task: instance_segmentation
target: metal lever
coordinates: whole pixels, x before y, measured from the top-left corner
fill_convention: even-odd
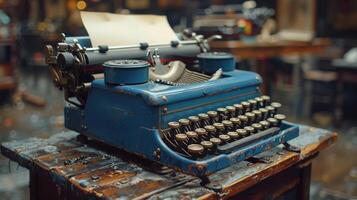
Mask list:
[[[153,54],[150,50],[150,49],[148,50],[147,55],[152,64],[155,68],[155,73],[160,74],[165,74],[167,71],[167,66],[163,65],[161,62],[160,57],[158,53],[158,48],[155,48]]]
[[[300,153],[301,151],[301,149],[299,147],[291,145],[290,143],[286,142],[284,144],[283,142],[284,148],[285,149],[288,151],[295,152],[296,153]]]
[[[216,80],[220,78],[222,76],[223,72],[221,68],[219,69],[213,74],[209,80],[210,81]]]
[[[209,42],[215,40],[219,40],[223,38],[221,35],[213,35],[209,37],[204,41]]]
[[[186,38],[193,39],[198,43],[201,48],[202,52],[206,52],[209,51],[209,47],[208,42],[218,39],[222,39],[222,36],[220,35],[213,35],[206,39],[202,36],[204,35],[198,35],[194,32],[188,29],[187,29],[185,30],[184,30],[183,34]]]

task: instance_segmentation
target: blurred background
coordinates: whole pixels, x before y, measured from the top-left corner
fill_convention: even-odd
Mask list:
[[[155,14],[166,15],[170,24],[177,33],[187,28],[206,36],[221,34],[225,43],[212,42],[211,47],[216,50],[233,52],[237,59],[237,68],[255,71],[261,74],[264,80],[262,91],[283,104],[290,121],[328,129],[340,133],[337,144],[322,153],[313,163],[311,194],[311,199],[357,199],[357,48],[357,1],[351,0],[340,1],[336,0],[259,0],[255,1],[231,0],[100,0],[0,0],[0,142],[23,139],[30,137],[46,137],[64,130],[63,123],[63,92],[55,88],[45,62],[44,45],[49,44],[54,45],[62,39],[60,33],[64,33],[68,36],[78,36],[87,34],[82,24],[79,13],[80,10],[118,13]],[[0,199],[29,199],[28,186],[29,176],[28,171],[0,155]]]

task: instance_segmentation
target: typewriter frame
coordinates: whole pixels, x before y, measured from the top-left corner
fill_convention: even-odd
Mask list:
[[[123,150],[196,176],[203,177],[224,168],[281,144],[285,144],[300,134],[298,126],[284,121],[280,127],[280,131],[266,137],[262,137],[231,152],[196,160],[184,157],[168,147],[162,139],[162,130],[167,129],[168,122],[173,121],[193,115],[237,103],[260,96],[259,86],[262,78],[257,74],[252,72],[236,70],[228,72],[223,72],[222,77],[217,80],[174,86],[151,82],[134,85],[114,85],[106,84],[104,79],[98,73],[103,73],[102,64],[106,61],[116,59],[146,59],[148,50],[159,49],[160,55],[169,60],[184,60],[188,62],[194,62],[198,53],[209,51],[208,41],[220,37],[214,36],[207,39],[193,33],[186,33],[183,41],[173,41],[169,44],[150,45],[143,43],[138,45],[113,47],[103,46],[95,47],[91,46],[89,37],[77,37],[67,38],[63,34],[63,41],[57,44],[56,53],[52,46],[47,46],[46,62],[50,65],[55,85],[64,91],[67,104],[64,109],[65,121],[65,127],[88,137]]]
[[[65,126],[87,136],[124,150],[144,157],[190,174],[198,176],[205,176],[262,152],[288,141],[298,136],[298,126],[284,121],[279,132],[269,137],[261,138],[255,142],[242,147],[228,154],[215,155],[207,159],[192,160],[184,157],[168,147],[162,140],[160,130],[166,129],[168,121],[173,121],[223,106],[231,105],[249,99],[260,96],[259,86],[261,82],[260,76],[252,72],[236,70],[223,73],[223,78],[213,81],[191,84],[184,86],[168,86],[150,82],[145,84],[116,86],[108,85],[101,79],[93,81],[88,96],[86,106],[82,108],[70,105],[65,107]]]

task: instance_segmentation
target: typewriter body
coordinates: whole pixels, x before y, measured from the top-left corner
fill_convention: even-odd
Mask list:
[[[236,70],[233,57],[225,53],[211,53],[205,39],[192,33],[187,35],[180,41],[175,41],[169,44],[151,46],[144,43],[132,46],[113,47],[103,46],[92,48],[88,37],[65,38],[58,44],[56,52],[51,46],[47,46],[47,62],[50,66],[56,86],[64,90],[67,104],[64,110],[66,127],[88,137],[101,141],[107,144],[184,172],[202,177],[267,150],[277,145],[282,144],[298,136],[298,127],[284,120],[284,115],[278,113],[280,104],[272,102],[268,96],[262,96],[259,89],[262,80],[258,74],[247,71]]]

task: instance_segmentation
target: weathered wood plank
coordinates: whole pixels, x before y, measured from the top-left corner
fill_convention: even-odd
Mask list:
[[[0,148],[4,155],[26,167],[31,168],[35,167],[39,174],[48,175],[56,184],[60,185],[69,192],[77,195],[80,200],[84,196],[102,199],[112,199],[119,198],[140,199],[149,198],[153,199],[176,198],[195,198],[210,199],[230,197],[298,163],[302,160],[311,157],[334,142],[338,135],[322,129],[317,129],[301,125],[299,137],[289,142],[302,149],[300,154],[288,151],[279,146],[255,156],[257,159],[241,162],[208,176],[211,182],[205,187],[201,186],[201,182],[198,178],[169,170],[161,174],[154,170],[152,163],[146,162],[137,162],[126,154],[122,154],[115,150],[105,150],[101,148],[102,144],[85,144],[76,140],[77,134],[73,132],[61,133],[46,139],[31,138],[26,140],[3,143]]]
[[[33,160],[42,155],[44,155],[63,151],[67,149],[71,149],[83,145],[83,144],[76,140],[78,133],[71,131],[63,132],[52,136],[46,139],[33,137],[24,140],[14,141],[2,143],[0,147],[1,153],[12,160],[17,162],[21,165],[25,167],[30,169],[32,164]]]

